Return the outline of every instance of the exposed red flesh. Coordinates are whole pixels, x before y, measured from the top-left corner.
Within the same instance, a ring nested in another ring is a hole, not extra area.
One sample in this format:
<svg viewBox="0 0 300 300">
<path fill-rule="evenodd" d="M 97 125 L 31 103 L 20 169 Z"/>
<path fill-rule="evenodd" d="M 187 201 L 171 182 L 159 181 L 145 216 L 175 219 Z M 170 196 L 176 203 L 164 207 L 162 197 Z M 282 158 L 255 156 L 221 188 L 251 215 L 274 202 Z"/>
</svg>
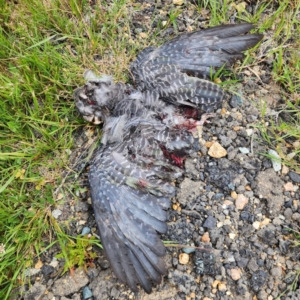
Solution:
<svg viewBox="0 0 300 300">
<path fill-rule="evenodd" d="M 196 108 L 194 108 L 186 106 L 181 106 L 183 107 L 180 107 L 182 114 L 185 118 L 191 118 L 197 120 L 199 119 L 199 110 Z"/>
<path fill-rule="evenodd" d="M 161 150 L 162 150 L 165 157 L 170 160 L 171 163 L 181 168 L 183 168 L 183 164 L 185 159 L 186 159 L 186 156 L 180 156 L 175 154 L 168 151 L 165 146 L 161 145 L 160 146 Z"/>
</svg>

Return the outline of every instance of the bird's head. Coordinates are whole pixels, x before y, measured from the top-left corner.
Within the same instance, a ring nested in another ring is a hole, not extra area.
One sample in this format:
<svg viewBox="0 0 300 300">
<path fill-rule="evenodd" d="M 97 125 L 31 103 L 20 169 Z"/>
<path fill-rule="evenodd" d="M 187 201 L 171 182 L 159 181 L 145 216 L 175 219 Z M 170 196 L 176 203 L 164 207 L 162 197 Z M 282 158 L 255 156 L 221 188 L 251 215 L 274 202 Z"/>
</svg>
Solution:
<svg viewBox="0 0 300 300">
<path fill-rule="evenodd" d="M 115 84 L 111 76 L 105 76 L 99 77 L 95 75 L 92 71 L 89 70 L 84 73 L 84 76 L 87 81 L 85 85 L 76 89 L 74 94 L 75 104 L 77 109 L 86 121 L 90 122 L 94 124 L 100 124 L 104 122 L 106 118 L 110 115 L 116 103 L 119 101 L 120 89 L 122 89 L 122 84 Z"/>
</svg>

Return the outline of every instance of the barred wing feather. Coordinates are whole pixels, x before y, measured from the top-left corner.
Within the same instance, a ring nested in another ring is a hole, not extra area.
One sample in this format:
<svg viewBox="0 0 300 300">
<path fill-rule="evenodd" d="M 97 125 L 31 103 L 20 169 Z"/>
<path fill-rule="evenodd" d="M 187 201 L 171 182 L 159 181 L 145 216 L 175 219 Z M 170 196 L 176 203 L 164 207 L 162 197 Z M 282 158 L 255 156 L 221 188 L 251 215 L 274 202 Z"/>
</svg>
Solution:
<svg viewBox="0 0 300 300">
<path fill-rule="evenodd" d="M 192 78 L 186 75 L 187 74 L 201 78 L 209 78 L 211 69 L 219 68 L 224 65 L 228 65 L 239 59 L 243 58 L 242 52 L 254 46 L 262 39 L 262 35 L 258 34 L 245 34 L 253 28 L 253 24 L 243 23 L 245 24 L 223 25 L 190 33 L 183 34 L 164 44 L 156 49 L 152 47 L 144 50 L 131 65 L 131 70 L 135 80 L 140 89 L 153 89 L 159 92 L 162 97 L 176 105 L 188 105 L 198 107 L 204 111 L 209 112 L 216 108 L 222 100 L 224 93 L 222 89 L 217 85 L 204 79 Z"/>
</svg>

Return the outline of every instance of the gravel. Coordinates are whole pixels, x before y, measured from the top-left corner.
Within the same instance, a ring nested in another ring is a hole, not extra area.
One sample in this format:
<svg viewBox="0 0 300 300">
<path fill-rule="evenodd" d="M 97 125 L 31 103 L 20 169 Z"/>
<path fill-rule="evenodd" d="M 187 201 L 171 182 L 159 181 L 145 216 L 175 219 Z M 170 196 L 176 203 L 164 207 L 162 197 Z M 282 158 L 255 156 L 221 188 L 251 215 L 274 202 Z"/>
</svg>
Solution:
<svg viewBox="0 0 300 300">
<path fill-rule="evenodd" d="M 85 270 L 77 269 L 71 274 L 66 274 L 61 277 L 55 275 L 64 263 L 60 260 L 54 264 L 53 257 L 60 251 L 53 249 L 45 251 L 41 272 L 28 272 L 31 284 L 26 286 L 24 299 L 62 299 L 130 299 L 203 299 L 207 300 L 218 299 L 274 299 L 286 290 L 293 281 L 299 281 L 295 274 L 299 267 L 300 248 L 293 246 L 290 228 L 298 231 L 300 223 L 300 175 L 284 167 L 275 171 L 271 160 L 259 154 L 268 152 L 268 147 L 260 142 L 260 136 L 256 126 L 261 118 L 258 108 L 261 94 L 279 99 L 281 95 L 275 95 L 270 84 L 272 60 L 258 65 L 258 74 L 263 74 L 260 81 L 251 72 L 238 75 L 243 82 L 236 87 L 237 93 L 224 102 L 222 111 L 217 111 L 217 117 L 203 127 L 199 152 L 185 162 L 187 174 L 177 182 L 178 192 L 168 213 L 168 231 L 161 239 L 178 242 L 186 248 L 167 247 L 166 261 L 169 267 L 169 274 L 150 296 L 141 291 L 136 296 L 125 286 L 116 280 L 101 249 L 93 247 L 98 256 Z M 97 234 L 96 226 L 88 192 L 81 193 L 81 201 L 68 201 L 52 213 L 54 217 L 62 221 L 69 221 L 70 234 Z M 167 20 L 167 15 L 159 12 L 171 1 L 156 1 L 156 8 L 153 1 L 147 0 L 142 11 L 132 12 L 132 22 L 133 32 L 139 34 L 156 26 L 160 22 Z M 177 19 L 177 28 L 179 33 L 207 25 L 206 12 L 197 13 L 188 2 Z M 208 155 L 209 150 L 204 143 L 215 141 L 228 153 L 225 157 L 217 158 Z M 84 166 L 82 153 L 88 137 L 83 133 L 76 138 L 76 146 L 82 158 L 77 167 L 81 171 Z M 282 295 L 281 300 L 300 299 L 300 289 Z M 175 28 L 171 25 L 160 33 L 158 39 L 165 39 L 174 34 Z M 189 256 L 187 264 L 180 264 L 179 259 L 181 253 Z M 255 5 L 247 4 L 247 12 L 256 9 Z M 82 177 L 85 186 L 87 173 L 83 172 Z M 98 138 L 95 132 L 94 139 Z"/>
</svg>

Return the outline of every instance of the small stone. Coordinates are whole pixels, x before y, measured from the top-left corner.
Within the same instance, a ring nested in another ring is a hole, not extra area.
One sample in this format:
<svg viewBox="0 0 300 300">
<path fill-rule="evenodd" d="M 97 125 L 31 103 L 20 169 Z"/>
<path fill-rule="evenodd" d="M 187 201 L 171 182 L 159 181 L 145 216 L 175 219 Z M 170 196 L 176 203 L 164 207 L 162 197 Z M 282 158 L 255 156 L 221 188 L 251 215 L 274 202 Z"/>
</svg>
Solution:
<svg viewBox="0 0 300 300">
<path fill-rule="evenodd" d="M 215 142 L 208 141 L 210 142 L 205 142 L 205 146 L 206 148 L 210 148 L 213 144 Z"/>
<path fill-rule="evenodd" d="M 57 267 L 59 262 L 58 262 L 57 258 L 54 257 L 50 263 L 49 265 L 53 267 L 54 268 L 56 268 Z"/>
<path fill-rule="evenodd" d="M 86 286 L 83 290 L 82 295 L 83 293 L 83 298 L 86 299 L 88 299 L 92 297 L 93 295 L 91 290 Z"/>
<path fill-rule="evenodd" d="M 89 281 L 89 279 L 84 270 L 83 270 L 79 268 L 74 271 L 72 275 L 68 274 L 65 275 L 54 282 L 52 289 L 52 291 L 55 295 L 60 296 L 65 296 L 77 292 L 83 287 L 87 285 Z"/>
<path fill-rule="evenodd" d="M 179 6 L 180 6 L 185 2 L 182 0 L 173 0 L 173 4 Z"/>
<path fill-rule="evenodd" d="M 44 276 L 47 276 L 54 272 L 55 269 L 51 266 L 49 265 L 44 264 L 41 269 L 42 272 Z"/>
<path fill-rule="evenodd" d="M 294 187 L 292 182 L 287 182 L 284 186 L 284 190 L 287 191 L 294 191 Z"/>
<path fill-rule="evenodd" d="M 190 295 L 190 298 L 193 298 L 191 299 L 196 298 L 196 295 L 193 291 Z"/>
<path fill-rule="evenodd" d="M 224 226 L 224 223 L 222 222 L 218 222 L 217 224 L 217 228 L 220 228 Z"/>
<path fill-rule="evenodd" d="M 208 217 L 205 221 L 203 225 L 203 227 L 205 227 L 211 229 L 215 227 L 216 227 L 217 222 L 215 218 L 211 216 L 208 216 Z"/>
<path fill-rule="evenodd" d="M 190 32 L 192 32 L 194 30 L 192 26 L 188 25 L 187 27 L 187 31 Z"/>
<path fill-rule="evenodd" d="M 46 285 L 42 285 L 41 283 L 37 282 L 35 282 L 33 286 L 32 285 L 28 291 L 27 291 L 25 295 L 23 295 L 22 299 L 26 300 L 37 299 L 41 299 L 43 296 L 46 290 Z M 12 298 L 16 299 L 15 297 Z"/>
<path fill-rule="evenodd" d="M 89 207 L 88 203 L 87 203 L 83 201 L 78 201 L 75 203 L 75 207 L 74 207 L 76 212 L 87 212 L 89 208 Z"/>
<path fill-rule="evenodd" d="M 35 269 L 39 269 L 43 266 L 43 262 L 41 260 L 37 260 L 39 261 L 35 264 Z"/>
<path fill-rule="evenodd" d="M 249 148 L 241 147 L 239 149 L 241 153 L 246 154 L 250 153 L 250 152 Z"/>
<path fill-rule="evenodd" d="M 260 227 L 260 222 L 259 221 L 255 221 L 252 225 L 257 231 Z"/>
<path fill-rule="evenodd" d="M 278 278 L 282 277 L 282 268 L 280 267 L 276 267 L 272 268 L 270 272 L 272 276 L 276 277 L 280 277 Z"/>
<path fill-rule="evenodd" d="M 297 183 L 300 183 L 300 175 L 294 172 L 290 171 L 289 174 L 288 174 L 291 180 Z"/>
<path fill-rule="evenodd" d="M 227 287 L 225 283 L 221 282 L 218 284 L 218 290 L 221 291 L 226 291 L 227 289 Z"/>
<path fill-rule="evenodd" d="M 299 222 L 300 222 L 300 213 L 297 212 L 292 215 L 292 220 Z"/>
<path fill-rule="evenodd" d="M 274 218 L 272 223 L 274 224 L 272 225 L 279 226 L 283 224 L 285 222 L 278 217 L 276 217 Z"/>
<path fill-rule="evenodd" d="M 220 282 L 219 280 L 214 280 L 212 284 L 212 287 L 215 288 L 217 287 Z"/>
<path fill-rule="evenodd" d="M 244 209 L 244 208 L 247 204 L 249 199 L 242 194 L 238 194 L 237 198 L 235 202 L 235 205 L 238 210 L 240 210 Z"/>
<path fill-rule="evenodd" d="M 270 154 L 271 158 L 272 165 L 275 172 L 280 171 L 281 169 L 281 158 L 277 152 L 275 150 L 271 149 L 267 152 Z"/>
<path fill-rule="evenodd" d="M 251 136 L 253 133 L 253 129 L 246 129 L 247 136 Z"/>
<path fill-rule="evenodd" d="M 291 208 L 287 208 L 284 212 L 284 215 L 287 220 L 288 220 L 292 217 L 293 213 L 293 212 Z"/>
<path fill-rule="evenodd" d="M 240 279 L 241 277 L 241 270 L 239 269 L 232 268 L 230 274 L 232 279 L 236 281 Z"/>
<path fill-rule="evenodd" d="M 287 153 L 286 158 L 289 162 L 290 161 L 295 157 L 296 153 L 297 152 L 292 152 L 288 154 Z"/>
<path fill-rule="evenodd" d="M 227 155 L 227 151 L 217 142 L 214 142 L 210 148 L 209 149 L 208 154 L 212 157 L 216 158 L 220 158 L 225 156 Z"/>
<path fill-rule="evenodd" d="M 39 273 L 41 270 L 42 269 L 40 269 L 29 268 L 25 270 L 25 275 L 26 277 L 30 277 L 35 275 Z"/>
<path fill-rule="evenodd" d="M 268 295 L 268 293 L 266 291 L 262 290 L 261 290 L 256 294 L 258 295 L 255 295 L 256 298 L 253 297 L 253 300 L 266 300 Z"/>
<path fill-rule="evenodd" d="M 186 254 L 190 254 L 194 252 L 195 252 L 195 248 L 189 247 L 185 248 L 183 248 L 183 252 L 188 253 Z"/>
<path fill-rule="evenodd" d="M 179 256 L 179 260 L 180 264 L 183 264 L 184 265 L 188 263 L 189 261 L 189 255 L 185 253 L 181 253 Z"/>
<path fill-rule="evenodd" d="M 55 219 L 59 219 L 58 218 L 62 213 L 62 211 L 58 209 L 56 209 L 52 211 L 52 215 Z"/>
<path fill-rule="evenodd" d="M 201 238 L 201 241 L 205 243 L 209 243 L 210 241 L 209 233 L 207 232 L 205 232 Z"/>
<path fill-rule="evenodd" d="M 229 238 L 234 239 L 235 239 L 236 235 L 235 233 L 229 233 Z"/>
<path fill-rule="evenodd" d="M 144 32 L 140 32 L 139 35 L 141 37 L 144 39 L 148 37 L 147 33 Z"/>
<path fill-rule="evenodd" d="M 223 224 L 226 225 L 231 225 L 232 223 L 230 219 L 225 219 L 227 220 L 224 220 Z"/>
<path fill-rule="evenodd" d="M 83 236 L 89 233 L 91 232 L 89 231 L 91 231 L 89 227 L 84 227 L 82 230 L 81 235 Z"/>
<path fill-rule="evenodd" d="M 232 96 L 229 103 L 232 108 L 236 108 L 238 106 L 242 106 L 243 102 L 243 97 L 242 99 L 241 95 L 237 94 L 236 94 L 232 95 Z"/>
<path fill-rule="evenodd" d="M 236 192 L 234 191 L 231 192 L 231 196 L 233 199 L 237 199 L 238 196 Z"/>
<path fill-rule="evenodd" d="M 168 22 L 166 21 L 162 21 L 162 26 L 166 26 Z"/>
<path fill-rule="evenodd" d="M 264 226 L 270 223 L 272 221 L 268 218 L 266 218 L 261 222 L 261 226 Z"/>
<path fill-rule="evenodd" d="M 63 198 L 63 194 L 61 193 L 59 193 L 56 198 L 57 201 L 62 199 Z"/>
<path fill-rule="evenodd" d="M 248 265 L 249 261 L 249 259 L 247 258 L 240 257 L 240 258 L 237 262 L 237 263 L 240 268 L 244 268 Z"/>
<path fill-rule="evenodd" d="M 224 204 L 227 208 L 227 206 L 233 205 L 233 202 L 229 200 L 225 200 L 224 203 Z"/>
<path fill-rule="evenodd" d="M 256 270 L 252 275 L 252 277 L 250 283 L 253 289 L 253 290 L 257 292 L 265 283 L 267 277 L 267 273 L 266 272 L 261 270 Z"/>
<path fill-rule="evenodd" d="M 281 172 L 283 176 L 284 175 L 288 174 L 289 170 L 290 169 L 286 166 L 284 165 L 283 164 Z"/>
</svg>

